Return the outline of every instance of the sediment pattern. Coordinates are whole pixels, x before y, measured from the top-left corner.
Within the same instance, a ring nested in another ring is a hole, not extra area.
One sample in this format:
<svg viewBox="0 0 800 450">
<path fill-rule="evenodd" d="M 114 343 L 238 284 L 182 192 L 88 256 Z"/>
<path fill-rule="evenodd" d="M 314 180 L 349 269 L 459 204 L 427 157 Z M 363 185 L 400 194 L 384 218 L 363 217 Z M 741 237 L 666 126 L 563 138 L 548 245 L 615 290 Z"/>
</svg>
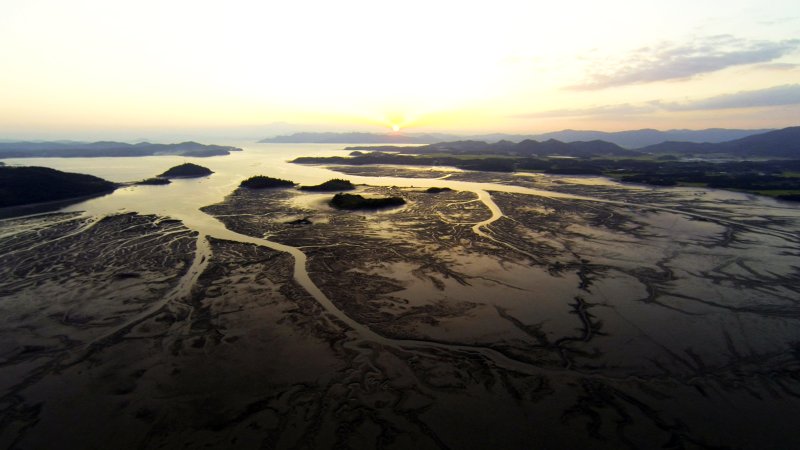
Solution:
<svg viewBox="0 0 800 450">
<path fill-rule="evenodd" d="M 800 444 L 792 425 L 800 410 L 800 235 L 800 215 L 788 209 L 726 203 L 691 192 L 586 187 L 567 182 L 557 188 L 563 195 L 544 196 L 518 188 L 552 189 L 556 179 L 493 174 L 452 173 L 439 182 L 455 190 L 431 194 L 420 188 L 358 187 L 359 195 L 404 197 L 406 206 L 379 212 L 340 212 L 325 206 L 330 195 L 283 190 L 259 191 L 237 190 L 223 202 L 203 209 L 226 225 L 228 232 L 191 231 L 179 222 L 132 214 L 100 218 L 61 214 L 4 221 L 0 233 L 0 305 L 4 316 L 0 440 L 5 447 L 40 448 L 59 441 L 66 448 L 101 447 L 112 441 L 121 448 L 606 448 L 792 448 Z M 485 189 L 468 189 L 447 180 L 462 178 L 485 183 Z M 390 169 L 358 168 L 375 174 L 392 175 Z"/>
</svg>

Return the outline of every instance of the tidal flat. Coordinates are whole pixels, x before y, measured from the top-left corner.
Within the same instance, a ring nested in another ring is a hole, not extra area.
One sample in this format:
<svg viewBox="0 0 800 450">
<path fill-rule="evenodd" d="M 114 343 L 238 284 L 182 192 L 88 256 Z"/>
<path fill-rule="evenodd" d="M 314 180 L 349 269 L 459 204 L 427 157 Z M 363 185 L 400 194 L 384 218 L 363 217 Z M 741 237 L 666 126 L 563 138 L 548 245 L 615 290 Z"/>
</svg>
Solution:
<svg viewBox="0 0 800 450">
<path fill-rule="evenodd" d="M 408 169 L 385 167 L 341 168 L 351 176 L 409 178 L 403 186 L 357 185 L 354 194 L 405 199 L 404 206 L 372 212 L 335 210 L 326 204 L 334 193 L 240 189 L 202 210 L 218 227 L 193 229 L 195 222 L 139 213 L 97 215 L 66 212 L 2 220 L 0 227 L 0 352 L 0 447 L 13 448 L 102 448 L 112 442 L 115 448 L 589 448 L 800 448 L 796 424 L 800 411 L 800 214 L 794 206 L 732 199 L 703 189 L 657 189 L 585 182 L 578 178 L 436 170 L 421 179 Z M 428 186 L 451 187 L 450 191 L 427 193 Z"/>
</svg>

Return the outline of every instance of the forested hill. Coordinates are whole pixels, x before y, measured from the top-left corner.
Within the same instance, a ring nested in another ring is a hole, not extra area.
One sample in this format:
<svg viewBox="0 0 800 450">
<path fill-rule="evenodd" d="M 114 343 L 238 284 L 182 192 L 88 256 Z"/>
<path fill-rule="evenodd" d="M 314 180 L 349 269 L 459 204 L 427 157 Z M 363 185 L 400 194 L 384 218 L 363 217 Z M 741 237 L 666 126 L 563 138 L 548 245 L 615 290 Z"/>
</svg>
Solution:
<svg viewBox="0 0 800 450">
<path fill-rule="evenodd" d="M 0 166 L 0 207 L 4 207 L 61 200 L 102 194 L 112 192 L 117 188 L 117 184 L 91 175 L 63 172 L 53 169 L 42 167 L 16 167 Z"/>
</svg>

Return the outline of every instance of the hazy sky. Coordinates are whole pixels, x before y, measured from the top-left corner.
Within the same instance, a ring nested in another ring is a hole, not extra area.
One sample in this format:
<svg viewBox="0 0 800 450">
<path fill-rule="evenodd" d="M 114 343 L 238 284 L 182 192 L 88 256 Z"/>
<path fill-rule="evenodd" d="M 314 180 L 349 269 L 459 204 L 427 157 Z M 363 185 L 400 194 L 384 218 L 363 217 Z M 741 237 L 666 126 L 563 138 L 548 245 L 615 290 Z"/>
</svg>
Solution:
<svg viewBox="0 0 800 450">
<path fill-rule="evenodd" d="M 800 125 L 800 0 L 556 1 L 332 1 L 0 0 L 0 137 L 150 132 L 169 129 L 253 129 L 275 122 L 290 123 L 283 128 L 378 131 L 398 124 L 408 131 L 533 132 L 570 128 L 613 130 L 639 128 L 776 127 Z"/>
</svg>

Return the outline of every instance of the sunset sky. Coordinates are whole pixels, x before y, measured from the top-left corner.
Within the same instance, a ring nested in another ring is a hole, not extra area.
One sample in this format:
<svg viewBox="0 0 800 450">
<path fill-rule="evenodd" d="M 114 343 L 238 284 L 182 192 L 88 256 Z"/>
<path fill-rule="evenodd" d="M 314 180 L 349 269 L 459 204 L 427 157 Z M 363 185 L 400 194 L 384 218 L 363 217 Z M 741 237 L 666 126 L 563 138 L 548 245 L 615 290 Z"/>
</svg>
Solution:
<svg viewBox="0 0 800 450">
<path fill-rule="evenodd" d="M 267 136 L 273 131 L 385 131 L 396 125 L 408 132 L 440 131 L 466 133 L 495 132 L 531 133 L 571 128 L 609 131 L 642 128 L 774 128 L 800 124 L 800 0 L 653 1 L 415 1 L 213 1 L 3 0 L 0 4 L 0 138 L 127 136 L 173 130 L 239 130 Z"/>
</svg>

